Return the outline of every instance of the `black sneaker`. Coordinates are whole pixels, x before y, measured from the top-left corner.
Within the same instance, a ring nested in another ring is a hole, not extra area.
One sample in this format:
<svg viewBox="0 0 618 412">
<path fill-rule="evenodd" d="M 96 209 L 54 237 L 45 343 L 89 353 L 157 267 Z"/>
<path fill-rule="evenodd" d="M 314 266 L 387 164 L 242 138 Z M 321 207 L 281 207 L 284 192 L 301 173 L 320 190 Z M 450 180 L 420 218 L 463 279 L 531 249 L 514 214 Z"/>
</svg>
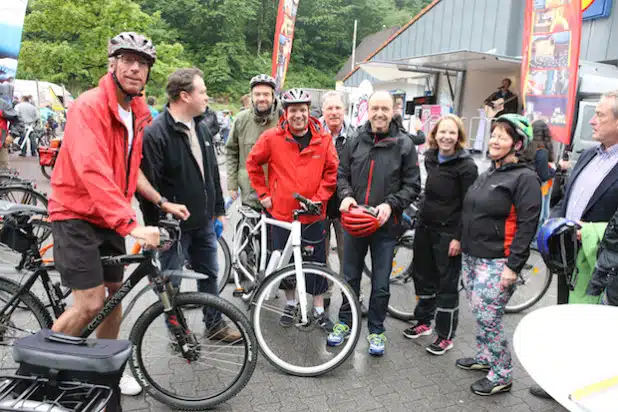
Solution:
<svg viewBox="0 0 618 412">
<path fill-rule="evenodd" d="M 284 308 L 283 314 L 280 319 L 280 325 L 284 327 L 289 327 L 293 326 L 295 316 L 298 310 L 298 304 L 296 305 L 290 305 L 286 304 Z"/>
<path fill-rule="evenodd" d="M 486 371 L 490 370 L 490 369 L 489 365 L 479 363 L 473 358 L 461 358 L 456 361 L 456 366 L 462 369 L 467 370 L 475 370 Z"/>
<path fill-rule="evenodd" d="M 512 387 L 512 383 L 511 382 L 504 384 L 495 384 L 490 381 L 485 377 L 472 384 L 471 387 L 472 392 L 478 395 L 484 396 L 488 396 L 496 394 L 510 391 Z"/>
<path fill-rule="evenodd" d="M 434 342 L 430 345 L 426 347 L 427 351 L 435 355 L 443 355 L 447 351 L 453 348 L 453 341 L 442 338 L 441 337 L 437 337 Z"/>
<path fill-rule="evenodd" d="M 369 310 L 367 306 L 361 298 L 360 303 L 361 316 L 363 317 L 367 317 L 369 312 Z"/>
<path fill-rule="evenodd" d="M 324 312 L 320 315 L 319 316 L 315 310 L 313 312 L 313 318 L 320 328 L 322 328 L 325 332 L 330 333 L 332 332 L 334 325 L 333 323 L 326 312 Z"/>
<path fill-rule="evenodd" d="M 427 336 L 432 334 L 432 328 L 428 325 L 423 323 L 419 323 L 419 324 L 412 326 L 408 328 L 403 331 L 403 335 L 407 338 L 412 339 L 416 339 L 422 336 Z"/>
</svg>

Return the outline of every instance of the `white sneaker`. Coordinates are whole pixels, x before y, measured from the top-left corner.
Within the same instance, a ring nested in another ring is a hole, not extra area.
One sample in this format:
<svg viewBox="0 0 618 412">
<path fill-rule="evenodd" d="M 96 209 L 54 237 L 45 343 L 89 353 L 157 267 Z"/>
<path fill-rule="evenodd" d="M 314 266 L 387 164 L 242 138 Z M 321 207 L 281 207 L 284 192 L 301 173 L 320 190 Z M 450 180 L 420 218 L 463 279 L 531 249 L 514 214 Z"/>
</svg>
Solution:
<svg viewBox="0 0 618 412">
<path fill-rule="evenodd" d="M 135 396 L 141 393 L 142 389 L 136 379 L 129 375 L 124 374 L 121 378 L 119 384 L 120 390 L 122 395 Z"/>
</svg>

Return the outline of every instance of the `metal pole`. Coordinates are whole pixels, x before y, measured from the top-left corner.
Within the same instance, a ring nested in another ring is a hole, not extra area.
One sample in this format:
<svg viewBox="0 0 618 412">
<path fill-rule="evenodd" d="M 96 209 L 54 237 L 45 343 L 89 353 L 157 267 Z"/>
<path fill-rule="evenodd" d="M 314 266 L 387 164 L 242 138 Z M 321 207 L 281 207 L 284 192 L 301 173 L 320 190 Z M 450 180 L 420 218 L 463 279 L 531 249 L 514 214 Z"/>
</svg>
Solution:
<svg viewBox="0 0 618 412">
<path fill-rule="evenodd" d="M 353 38 L 352 55 L 352 59 L 350 71 L 354 70 L 355 66 L 356 66 L 355 55 L 356 44 L 357 34 L 357 26 L 358 20 L 355 19 L 354 24 Z"/>
<path fill-rule="evenodd" d="M 37 93 L 36 99 L 37 103 L 37 107 L 40 107 L 40 95 L 39 86 L 39 82 L 40 81 L 36 80 L 36 95 Z"/>
</svg>

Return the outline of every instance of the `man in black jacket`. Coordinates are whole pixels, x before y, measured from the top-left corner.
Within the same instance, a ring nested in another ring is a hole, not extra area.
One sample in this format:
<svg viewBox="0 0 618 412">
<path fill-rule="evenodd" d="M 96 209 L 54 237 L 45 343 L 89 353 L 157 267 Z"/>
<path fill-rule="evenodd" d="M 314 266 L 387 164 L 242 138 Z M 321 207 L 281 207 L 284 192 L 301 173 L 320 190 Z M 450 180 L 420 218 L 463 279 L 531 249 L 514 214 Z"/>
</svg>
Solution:
<svg viewBox="0 0 618 412">
<path fill-rule="evenodd" d="M 177 70 L 168 78 L 167 91 L 169 103 L 158 117 L 145 129 L 144 138 L 142 168 L 148 179 L 161 195 L 185 204 L 191 215 L 187 220 L 181 223 L 180 247 L 173 247 L 161 256 L 162 268 L 170 270 L 181 270 L 187 258 L 194 271 L 208 275 L 209 279 L 198 281 L 198 291 L 218 295 L 217 280 L 218 267 L 217 250 L 217 240 L 214 228 L 214 218 L 224 223 L 224 203 L 212 137 L 206 124 L 202 121 L 208 98 L 202 72 L 194 68 Z M 233 342 L 240 338 L 239 332 L 231 329 L 222 321 L 220 313 L 205 308 L 204 314 L 207 336 L 211 339 Z M 160 212 L 148 202 L 143 202 L 141 206 L 146 224 L 157 222 Z M 173 276 L 173 282 L 176 287 L 180 287 L 180 279 Z"/>
<path fill-rule="evenodd" d="M 370 247 L 372 258 L 372 288 L 368 314 L 369 338 L 369 354 L 376 356 L 383 356 L 385 349 L 384 322 L 390 297 L 389 283 L 396 240 L 393 225 L 401 219 L 402 212 L 420 193 L 420 172 L 416 150 L 410 138 L 402 132 L 392 120 L 394 104 L 393 97 L 387 92 L 381 91 L 373 94 L 369 99 L 368 110 L 369 121 L 360 129 L 358 134 L 344 146 L 340 161 L 337 186 L 339 196 L 342 200 L 340 210 L 345 212 L 358 203 L 365 204 L 376 208 L 381 227 L 368 237 L 353 237 L 347 231 L 344 235 L 344 277 L 358 296 L 365 258 Z M 327 341 L 329 346 L 336 346 L 342 343 L 348 333 L 351 321 L 349 312 L 344 311 L 340 314 L 340 322 L 334 328 Z"/>
</svg>

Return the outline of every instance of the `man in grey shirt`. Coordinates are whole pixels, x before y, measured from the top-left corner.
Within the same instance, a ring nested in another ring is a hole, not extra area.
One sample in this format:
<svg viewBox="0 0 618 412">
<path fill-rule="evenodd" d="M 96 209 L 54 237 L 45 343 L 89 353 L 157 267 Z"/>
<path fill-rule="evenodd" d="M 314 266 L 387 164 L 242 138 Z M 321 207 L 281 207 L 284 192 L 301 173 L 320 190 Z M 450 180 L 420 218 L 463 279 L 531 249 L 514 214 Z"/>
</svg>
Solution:
<svg viewBox="0 0 618 412">
<path fill-rule="evenodd" d="M 33 105 L 31 96 L 24 96 L 21 102 L 15 106 L 15 111 L 17 112 L 19 120 L 24 126 L 24 135 L 22 139 L 28 136 L 30 142 L 32 155 L 36 157 L 37 151 L 36 135 L 33 131 L 37 128 L 40 115 L 38 109 Z M 26 152 L 27 144 L 22 146 L 22 150 L 19 156 L 25 156 Z M 28 128 L 32 128 L 33 129 L 29 132 Z"/>
</svg>

